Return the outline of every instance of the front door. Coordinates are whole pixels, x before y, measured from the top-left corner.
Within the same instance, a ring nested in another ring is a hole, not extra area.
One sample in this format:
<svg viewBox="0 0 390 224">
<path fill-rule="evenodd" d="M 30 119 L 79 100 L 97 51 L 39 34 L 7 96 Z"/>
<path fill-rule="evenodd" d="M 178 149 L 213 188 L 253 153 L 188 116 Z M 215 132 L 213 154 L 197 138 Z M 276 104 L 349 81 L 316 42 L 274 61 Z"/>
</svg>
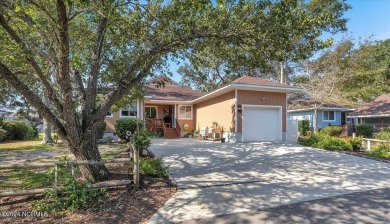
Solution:
<svg viewBox="0 0 390 224">
<path fill-rule="evenodd" d="M 171 105 L 165 105 L 163 108 L 163 114 L 164 118 L 163 118 L 165 126 L 170 128 L 174 127 L 174 117 L 173 106 Z"/>
</svg>

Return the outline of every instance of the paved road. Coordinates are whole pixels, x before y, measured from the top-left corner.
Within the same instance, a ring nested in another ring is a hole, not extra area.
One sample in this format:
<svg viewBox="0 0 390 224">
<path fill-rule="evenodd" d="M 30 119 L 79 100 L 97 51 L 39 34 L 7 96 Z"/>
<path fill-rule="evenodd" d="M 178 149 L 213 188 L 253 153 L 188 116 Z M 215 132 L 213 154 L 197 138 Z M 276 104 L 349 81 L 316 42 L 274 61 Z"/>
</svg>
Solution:
<svg viewBox="0 0 390 224">
<path fill-rule="evenodd" d="M 390 187 L 390 164 L 354 156 L 333 152 L 304 147 L 295 144 L 285 143 L 256 143 L 246 144 L 214 143 L 189 139 L 181 139 L 177 140 L 156 140 L 151 148 L 155 155 L 163 157 L 166 165 L 170 166 L 170 172 L 180 188 L 177 194 L 166 203 L 149 221 L 153 223 L 179 222 L 189 220 L 203 218 L 209 218 L 221 215 L 255 211 L 298 203 L 348 194 Z"/>
<path fill-rule="evenodd" d="M 315 224 L 327 223 L 331 224 L 340 223 L 346 224 L 349 223 L 353 224 L 358 223 L 390 223 L 390 188 L 381 189 L 355 193 L 328 198 L 291 204 L 257 211 L 247 212 L 231 214 L 208 218 L 185 221 L 182 223 L 189 224 L 247 224 L 251 223 L 255 224 L 260 223 L 299 223 L 303 224 L 308 223 L 317 223 Z"/>
</svg>

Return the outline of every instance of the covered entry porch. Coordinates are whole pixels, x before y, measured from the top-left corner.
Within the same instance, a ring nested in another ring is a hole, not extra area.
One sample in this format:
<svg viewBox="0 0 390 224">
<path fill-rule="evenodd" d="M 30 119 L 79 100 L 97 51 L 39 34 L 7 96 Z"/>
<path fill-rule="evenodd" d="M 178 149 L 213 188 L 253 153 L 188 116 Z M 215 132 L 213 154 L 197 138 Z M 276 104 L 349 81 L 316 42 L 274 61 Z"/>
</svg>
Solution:
<svg viewBox="0 0 390 224">
<path fill-rule="evenodd" d="M 144 103 L 144 110 L 145 122 L 146 126 L 150 131 L 162 133 L 165 138 L 177 138 L 181 137 L 181 128 L 176 116 L 177 112 L 177 104 L 164 104 L 148 103 Z"/>
</svg>

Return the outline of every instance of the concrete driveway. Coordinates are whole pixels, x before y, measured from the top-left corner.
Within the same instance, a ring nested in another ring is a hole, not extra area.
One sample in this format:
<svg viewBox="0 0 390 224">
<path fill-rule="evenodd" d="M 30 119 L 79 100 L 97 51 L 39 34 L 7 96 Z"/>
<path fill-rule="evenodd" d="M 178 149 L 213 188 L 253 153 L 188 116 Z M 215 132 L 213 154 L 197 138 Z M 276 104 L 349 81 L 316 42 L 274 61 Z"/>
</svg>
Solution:
<svg viewBox="0 0 390 224">
<path fill-rule="evenodd" d="M 151 149 L 157 157 L 164 157 L 164 164 L 170 167 L 170 173 L 177 183 L 180 190 L 149 220 L 153 223 L 178 222 L 195 219 L 213 217 L 220 215 L 254 211 L 302 202 L 359 192 L 390 187 L 390 164 L 340 153 L 304 147 L 295 144 L 270 142 L 239 144 L 206 142 L 193 139 L 165 140 L 154 140 Z"/>
</svg>

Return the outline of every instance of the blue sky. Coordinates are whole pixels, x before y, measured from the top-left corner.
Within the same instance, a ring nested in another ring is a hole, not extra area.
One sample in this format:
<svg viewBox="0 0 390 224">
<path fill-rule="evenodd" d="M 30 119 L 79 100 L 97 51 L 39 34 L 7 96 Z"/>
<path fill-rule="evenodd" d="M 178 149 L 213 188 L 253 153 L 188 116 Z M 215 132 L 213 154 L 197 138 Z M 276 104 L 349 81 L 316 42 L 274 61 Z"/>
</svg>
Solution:
<svg viewBox="0 0 390 224">
<path fill-rule="evenodd" d="M 390 39 L 390 0 L 346 0 L 353 8 L 346 12 L 344 17 L 350 19 L 347 23 L 348 32 L 344 33 L 340 33 L 332 36 L 336 42 L 342 39 L 342 37 L 348 35 L 352 37 L 357 41 L 359 40 L 359 37 L 366 39 L 373 35 L 373 39 L 379 40 Z M 176 73 L 177 69 L 182 65 L 178 65 L 175 63 L 170 63 L 171 71 L 175 74 L 172 78 L 176 81 L 180 81 L 181 76 Z M 322 38 L 327 38 L 331 36 L 325 34 Z"/>
<path fill-rule="evenodd" d="M 344 17 L 349 19 L 347 26 L 348 29 L 347 33 L 353 35 L 351 36 L 357 39 L 358 37 L 367 38 L 371 35 L 374 35 L 374 38 L 378 40 L 382 40 L 390 38 L 390 0 L 349 0 L 347 1 L 353 8 L 346 12 Z M 344 34 L 339 34 L 334 36 L 335 40 L 339 40 Z"/>
</svg>

